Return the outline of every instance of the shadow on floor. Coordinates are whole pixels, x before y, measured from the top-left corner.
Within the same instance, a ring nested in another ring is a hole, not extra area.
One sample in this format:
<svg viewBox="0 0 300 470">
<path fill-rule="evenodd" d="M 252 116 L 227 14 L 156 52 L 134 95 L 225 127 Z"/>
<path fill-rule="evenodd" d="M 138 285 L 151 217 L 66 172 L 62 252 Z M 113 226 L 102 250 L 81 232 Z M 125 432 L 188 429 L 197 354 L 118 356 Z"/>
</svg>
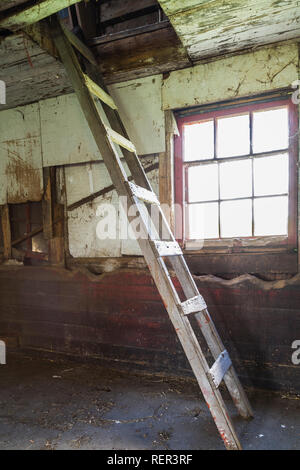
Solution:
<svg viewBox="0 0 300 470">
<path fill-rule="evenodd" d="M 225 449 L 209 412 L 194 381 L 114 371 L 100 365 L 81 363 L 66 360 L 54 361 L 17 355 L 8 356 L 8 364 L 0 367 L 0 449 L 58 449 L 157 450 L 172 450 Z M 238 416 L 230 401 L 226 400 L 238 434 L 244 449 L 300 449 L 300 398 L 258 391 L 250 393 L 250 400 L 255 412 L 255 419 L 246 422 Z"/>
</svg>

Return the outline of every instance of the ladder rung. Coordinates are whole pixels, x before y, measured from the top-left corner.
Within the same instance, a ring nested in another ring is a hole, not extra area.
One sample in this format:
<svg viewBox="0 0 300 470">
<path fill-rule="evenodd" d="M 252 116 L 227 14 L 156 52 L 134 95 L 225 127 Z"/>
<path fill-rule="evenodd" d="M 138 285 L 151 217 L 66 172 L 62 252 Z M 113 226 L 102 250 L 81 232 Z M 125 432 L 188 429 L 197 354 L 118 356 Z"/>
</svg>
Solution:
<svg viewBox="0 0 300 470">
<path fill-rule="evenodd" d="M 217 389 L 218 388 L 224 376 L 232 364 L 231 360 L 227 351 L 228 350 L 224 350 L 218 357 L 217 359 L 209 371 L 209 374 L 215 385 Z"/>
<path fill-rule="evenodd" d="M 89 76 L 83 73 L 86 85 L 91 93 L 96 96 L 103 102 L 105 103 L 113 109 L 117 109 L 117 107 L 114 102 L 114 101 L 108 93 L 107 93 L 92 80 L 91 80 Z"/>
<path fill-rule="evenodd" d="M 111 139 L 114 142 L 124 148 L 134 153 L 136 152 L 136 150 L 134 145 L 131 141 L 127 139 L 123 136 L 109 127 L 107 126 L 106 125 L 106 130 L 108 135 Z"/>
<path fill-rule="evenodd" d="M 151 240 L 151 245 L 155 248 L 157 255 L 157 257 L 170 256 L 182 255 L 183 254 L 181 249 L 179 245 L 176 241 L 167 241 L 153 240 L 152 242 Z"/>
<path fill-rule="evenodd" d="M 197 313 L 207 308 L 207 306 L 202 296 L 200 294 L 196 296 L 185 301 L 181 303 L 179 307 L 181 308 L 183 314 L 186 315 L 194 313 Z"/>
<path fill-rule="evenodd" d="M 159 205 L 159 201 L 155 193 L 135 184 L 131 182 L 127 182 L 126 184 L 128 185 L 133 196 L 134 196 L 143 201 L 148 203 L 153 204 Z"/>
</svg>

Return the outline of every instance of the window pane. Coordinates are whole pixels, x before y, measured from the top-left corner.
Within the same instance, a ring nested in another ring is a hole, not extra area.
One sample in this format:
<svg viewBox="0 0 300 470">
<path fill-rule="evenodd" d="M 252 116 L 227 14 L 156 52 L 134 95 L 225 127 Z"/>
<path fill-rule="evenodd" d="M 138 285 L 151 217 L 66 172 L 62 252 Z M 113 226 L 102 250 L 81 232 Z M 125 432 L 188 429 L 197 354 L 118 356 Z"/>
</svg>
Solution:
<svg viewBox="0 0 300 470">
<path fill-rule="evenodd" d="M 187 125 L 184 126 L 184 160 L 187 161 L 203 160 L 213 158 L 214 156 L 214 121 L 207 121 L 209 122 L 204 122 Z"/>
<path fill-rule="evenodd" d="M 261 196 L 266 195 L 288 193 L 289 173 L 288 154 L 281 154 L 281 155 L 258 158 L 254 158 L 254 192 L 255 196 Z"/>
<path fill-rule="evenodd" d="M 201 240 L 215 238 L 219 238 L 218 227 L 218 203 L 206 203 L 202 204 L 195 204 L 189 205 L 189 239 L 196 239 Z"/>
<path fill-rule="evenodd" d="M 256 236 L 279 235 L 287 235 L 288 231 L 288 199 L 287 195 L 282 197 L 254 199 L 254 233 Z"/>
<path fill-rule="evenodd" d="M 221 230 L 221 237 L 226 238 L 230 237 L 243 236 L 251 236 L 252 232 L 252 203 L 251 199 L 247 200 L 237 201 L 227 201 L 221 202 L 220 210 Z"/>
<path fill-rule="evenodd" d="M 249 114 L 245 115 L 222 118 L 218 119 L 217 124 L 217 157 L 220 158 L 235 156 L 246 155 L 250 153 L 250 141 L 249 118 Z"/>
<path fill-rule="evenodd" d="M 218 171 L 217 164 L 204 164 L 197 166 L 193 167 L 189 167 L 188 172 L 188 192 L 189 202 L 214 200 L 218 199 Z"/>
<path fill-rule="evenodd" d="M 288 109 L 285 107 L 280 109 L 255 112 L 253 114 L 253 152 L 256 153 L 281 149 L 288 148 Z"/>
<path fill-rule="evenodd" d="M 252 167 L 250 159 L 245 161 L 235 161 L 225 162 L 220 164 L 220 193 L 221 199 L 225 199 L 243 197 L 252 197 Z"/>
</svg>

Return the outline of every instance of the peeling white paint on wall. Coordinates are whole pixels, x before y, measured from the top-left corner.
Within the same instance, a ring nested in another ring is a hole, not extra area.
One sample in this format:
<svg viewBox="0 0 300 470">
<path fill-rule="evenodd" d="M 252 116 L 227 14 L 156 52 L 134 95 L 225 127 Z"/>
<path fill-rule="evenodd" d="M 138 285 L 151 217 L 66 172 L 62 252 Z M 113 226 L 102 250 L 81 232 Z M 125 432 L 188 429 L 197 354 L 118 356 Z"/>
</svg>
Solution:
<svg viewBox="0 0 300 470">
<path fill-rule="evenodd" d="M 127 240 L 122 240 L 121 245 L 121 251 L 122 255 L 132 255 L 130 256 L 138 255 L 142 255 L 139 245 L 137 241 L 133 239 L 125 239 Z M 153 189 L 155 193 L 159 196 L 159 174 L 158 170 L 153 170 L 147 174 L 147 176 Z M 156 161 L 158 162 L 158 157 L 155 158 L 151 157 L 143 157 L 142 162 L 144 166 L 148 166 L 152 164 Z"/>
<path fill-rule="evenodd" d="M 109 203 L 114 205 L 118 212 L 118 197 L 116 191 L 112 191 L 104 196 L 96 199 L 89 203 L 82 206 L 77 209 L 68 212 L 68 222 L 69 246 L 70 254 L 74 257 L 105 257 L 110 256 L 117 257 L 121 255 L 121 244 L 119 240 L 99 240 L 96 235 L 96 229 L 101 217 L 97 215 L 97 209 L 100 204 L 105 203 Z M 99 163 L 66 167 L 65 174 L 67 201 L 68 206 L 80 199 L 89 195 L 93 192 L 90 185 L 91 181 L 95 192 L 112 184 L 109 175 L 103 162 Z M 116 236 L 118 233 L 119 229 L 117 223 L 116 228 Z"/>
<path fill-rule="evenodd" d="M 82 165 L 78 165 L 67 167 L 65 169 L 67 204 L 70 205 L 85 197 L 90 195 L 93 191 L 90 184 L 92 184 L 95 192 L 112 184 L 111 180 L 105 165 L 102 161 L 98 163 L 89 163 Z"/>
<path fill-rule="evenodd" d="M 84 162 L 102 159 L 86 121 L 75 94 L 69 94 L 41 101 L 40 102 L 41 128 L 43 151 L 43 164 L 45 167 L 65 164 Z"/>
<path fill-rule="evenodd" d="M 169 18 L 179 38 L 187 50 L 189 56 L 193 62 L 208 57 L 214 57 L 226 53 L 230 53 L 260 46 L 284 41 L 299 37 L 299 3 L 294 0 L 244 0 L 234 1 L 215 0 L 211 1 L 189 0 L 158 0 L 162 7 Z"/>
<path fill-rule="evenodd" d="M 157 153 L 165 151 L 164 114 L 162 110 L 161 96 L 162 78 L 162 74 L 120 83 L 109 86 L 109 91 L 118 107 L 120 114 L 130 138 L 134 142 L 138 155 L 143 155 Z"/>
<path fill-rule="evenodd" d="M 136 240 L 120 240 L 119 233 L 119 206 L 117 192 L 113 190 L 89 203 L 85 204 L 79 208 L 68 212 L 68 221 L 69 247 L 70 253 L 74 258 L 83 257 L 117 257 L 123 254 L 130 255 L 142 255 Z M 66 167 L 65 172 L 67 203 L 69 205 L 89 195 L 94 191 L 98 191 L 112 184 L 110 177 L 104 164 L 105 163 L 101 163 L 78 165 L 70 167 Z M 101 218 L 97 213 L 97 209 L 104 204 L 113 204 L 117 215 L 116 219 L 115 232 L 118 239 L 114 240 L 100 240 L 96 234 L 97 225 Z M 158 194 L 158 171 L 154 170 L 147 174 L 153 187 L 154 191 Z M 157 161 L 158 157 L 143 157 L 142 161 L 145 166 L 151 165 Z M 92 181 L 94 190 L 91 192 L 90 182 Z M 126 173 L 129 173 L 125 164 Z"/>
<path fill-rule="evenodd" d="M 2 111 L 0 113 L 0 169 L 1 173 L 0 190 L 0 204 L 25 202 L 29 200 L 34 201 L 40 200 L 43 193 L 43 179 L 41 149 L 40 128 L 39 107 L 38 102 L 34 104 Z"/>
<path fill-rule="evenodd" d="M 164 113 L 162 109 L 173 109 L 216 102 L 227 99 L 255 94 L 290 86 L 299 76 L 298 44 L 289 44 L 269 47 L 245 54 L 223 59 L 189 68 L 172 72 L 169 77 L 162 82 L 162 75 L 111 85 L 110 90 L 118 106 L 128 132 L 136 146 L 139 154 L 150 154 L 162 152 L 165 146 Z M 31 200 L 36 200 L 42 196 L 42 166 L 98 161 L 65 168 L 67 204 L 69 205 L 92 193 L 110 185 L 111 181 L 104 163 L 99 162 L 100 155 L 74 94 L 68 94 L 29 105 L 0 112 L 0 204 L 6 203 L 8 194 L 9 202 Z M 104 257 L 141 254 L 137 242 L 133 240 L 119 241 L 99 240 L 96 236 L 96 226 L 100 219 L 96 214 L 98 204 L 106 201 L 118 205 L 117 193 L 113 191 L 69 213 L 68 227 L 70 252 L 75 257 Z M 28 175 L 36 177 L 33 183 L 21 185 L 12 172 L 7 172 L 8 161 L 14 164 L 25 163 L 30 166 Z M 148 176 L 158 194 L 158 171 L 154 170 Z M 155 156 L 141 159 L 147 165 L 153 163 Z"/>
<path fill-rule="evenodd" d="M 41 101 L 40 102 L 41 126 L 43 149 L 43 166 L 50 166 L 91 161 L 102 159 L 75 94 L 69 94 Z M 164 136 L 164 115 L 161 104 L 161 90 L 162 78 L 160 74 L 154 77 L 148 77 L 111 86 L 110 91 L 118 107 L 125 126 L 131 139 L 135 143 L 138 154 L 142 155 L 163 152 L 165 147 Z"/>
<path fill-rule="evenodd" d="M 96 215 L 100 201 L 95 200 L 92 204 L 85 205 L 68 213 L 69 248 L 70 253 L 74 258 L 81 257 L 117 257 L 121 256 L 121 243 L 119 239 L 111 240 L 112 239 L 99 240 L 96 235 L 97 225 L 101 218 L 102 217 Z M 116 226 L 116 233 L 118 236 L 119 230 L 118 223 Z M 118 210 L 118 204 L 116 204 L 116 210 Z"/>
<path fill-rule="evenodd" d="M 162 105 L 165 110 L 205 104 L 238 97 L 256 94 L 289 86 L 298 77 L 299 63 L 297 43 L 293 44 L 281 45 L 263 48 L 254 52 L 216 60 L 216 61 L 198 65 L 194 67 L 172 72 L 168 78 L 164 80 L 162 87 Z"/>
</svg>

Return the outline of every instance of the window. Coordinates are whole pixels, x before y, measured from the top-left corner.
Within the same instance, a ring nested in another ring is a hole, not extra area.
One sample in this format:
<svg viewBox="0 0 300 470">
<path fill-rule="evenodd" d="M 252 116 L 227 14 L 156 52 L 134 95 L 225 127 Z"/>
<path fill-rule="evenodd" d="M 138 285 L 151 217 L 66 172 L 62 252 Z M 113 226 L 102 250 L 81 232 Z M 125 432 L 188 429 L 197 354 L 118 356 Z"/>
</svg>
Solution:
<svg viewBox="0 0 300 470">
<path fill-rule="evenodd" d="M 274 101 L 253 103 L 241 106 L 233 105 L 218 110 L 179 115 L 178 122 L 180 135 L 175 142 L 175 160 L 176 202 L 183 205 L 183 219 L 175 221 L 183 226 L 183 239 L 186 247 L 197 247 L 196 240 L 204 240 L 208 242 L 226 243 L 235 238 L 243 239 L 250 244 L 259 238 L 272 238 L 282 245 L 296 246 L 297 166 L 297 123 L 296 106 L 287 98 Z"/>
</svg>

